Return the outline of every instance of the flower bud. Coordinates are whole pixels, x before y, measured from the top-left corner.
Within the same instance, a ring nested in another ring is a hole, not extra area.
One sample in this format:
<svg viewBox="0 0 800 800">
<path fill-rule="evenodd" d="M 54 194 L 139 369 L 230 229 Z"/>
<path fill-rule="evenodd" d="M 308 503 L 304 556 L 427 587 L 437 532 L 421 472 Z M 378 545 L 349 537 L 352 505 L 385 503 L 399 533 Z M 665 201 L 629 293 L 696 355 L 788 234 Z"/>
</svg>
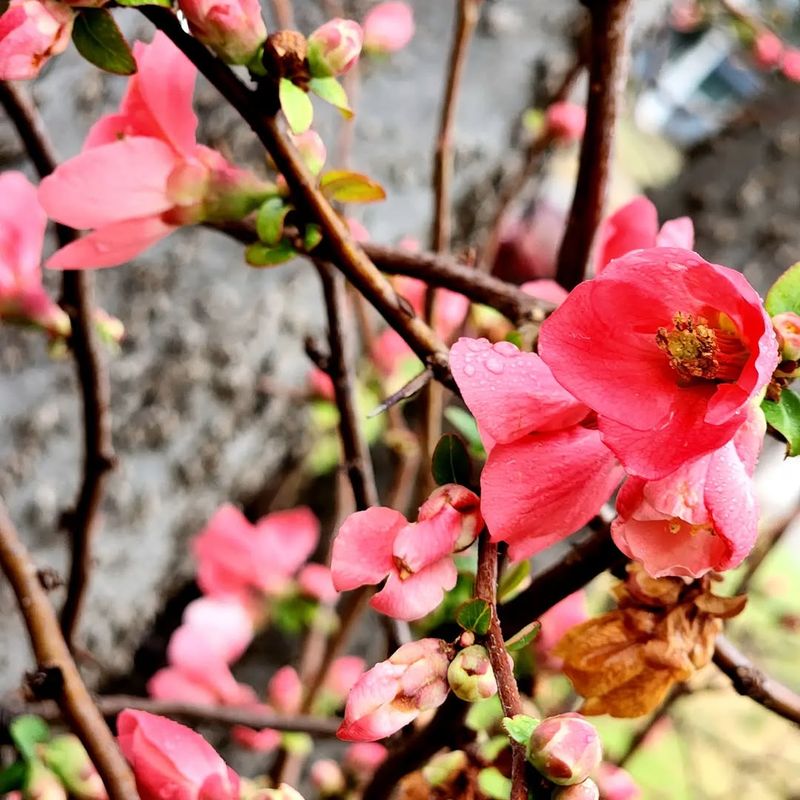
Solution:
<svg viewBox="0 0 800 800">
<path fill-rule="evenodd" d="M 311 766 L 310 771 L 310 781 L 323 797 L 328 796 L 341 794 L 345 789 L 345 780 L 344 775 L 338 763 L 330 759 L 323 759 L 315 761 Z"/>
<path fill-rule="evenodd" d="M 779 339 L 779 343 L 781 350 L 781 354 L 784 360 L 796 361 L 800 360 L 800 316 L 792 312 L 787 312 L 776 315 L 772 318 L 772 322 Z"/>
<path fill-rule="evenodd" d="M 41 762 L 37 760 L 33 760 L 28 763 L 28 771 L 22 791 L 23 800 L 66 800 L 67 796 L 66 790 L 56 775 Z"/>
<path fill-rule="evenodd" d="M 792 48 L 785 50 L 781 66 L 782 74 L 788 79 L 794 82 L 800 82 L 800 50 Z"/>
<path fill-rule="evenodd" d="M 418 515 L 418 521 L 429 520 L 448 506 L 454 509 L 461 515 L 461 531 L 454 545 L 454 551 L 460 551 L 471 545 L 481 531 L 484 525 L 483 517 L 480 512 L 480 498 L 474 493 L 465 487 L 458 484 L 446 484 L 437 488 L 421 506 Z"/>
<path fill-rule="evenodd" d="M 360 54 L 363 40 L 362 28 L 355 21 L 335 18 L 316 29 L 309 37 L 307 57 L 311 74 L 315 77 L 325 77 L 336 76 L 346 73 L 356 62 Z"/>
<path fill-rule="evenodd" d="M 596 783 L 592 779 L 587 779 L 580 783 L 555 789 L 552 795 L 552 800 L 599 800 L 600 796 L 599 789 Z"/>
<path fill-rule="evenodd" d="M 422 774 L 428 785 L 433 788 L 443 785 L 454 779 L 467 768 L 469 759 L 463 750 L 455 750 L 435 756 L 423 767 Z"/>
<path fill-rule="evenodd" d="M 279 669 L 272 677 L 269 682 L 267 692 L 269 702 L 279 713 L 294 714 L 300 710 L 303 692 L 303 688 L 298 674 L 292 666 L 286 666 Z"/>
<path fill-rule="evenodd" d="M 125 335 L 125 330 L 124 325 L 121 320 L 109 314 L 101 308 L 95 308 L 93 318 L 95 330 L 101 340 L 107 344 L 112 345 L 119 344 Z"/>
<path fill-rule="evenodd" d="M 288 133 L 290 138 L 297 149 L 305 165 L 311 174 L 315 176 L 320 173 L 325 163 L 327 155 L 326 147 L 318 133 L 312 129 L 310 129 L 301 134 L 294 134 Z"/>
<path fill-rule="evenodd" d="M 347 771 L 361 781 L 367 780 L 387 757 L 388 753 L 386 746 L 373 742 L 359 742 L 350 746 L 345 755 L 344 766 Z"/>
<path fill-rule="evenodd" d="M 447 676 L 450 687 L 459 698 L 468 702 L 474 702 L 494 696 L 497 692 L 497 685 L 487 649 L 481 645 L 473 645 L 460 651 L 453 660 L 448 669 Z"/>
<path fill-rule="evenodd" d="M 596 730 L 584 717 L 576 713 L 566 713 L 546 719 L 535 728 L 528 745 L 528 759 L 539 772 L 549 780 L 558 785 L 569 786 L 585 781 L 593 770 L 597 768 L 602 758 L 602 750 L 600 740 Z"/>
<path fill-rule="evenodd" d="M 779 65 L 783 54 L 783 44 L 780 38 L 770 31 L 763 31 L 758 33 L 753 43 L 753 55 L 758 66 L 764 69 L 770 69 Z"/>
<path fill-rule="evenodd" d="M 379 3 L 368 12 L 363 21 L 364 39 L 364 50 L 373 53 L 392 53 L 400 50 L 408 44 L 414 33 L 414 23 L 413 12 L 409 4 L 400 0 L 394 1 Z"/>
<path fill-rule="evenodd" d="M 625 769 L 604 761 L 600 766 L 595 776 L 604 800 L 638 800 L 641 796 L 641 791 L 631 775 Z"/>
<path fill-rule="evenodd" d="M 297 790 L 285 783 L 281 783 L 277 789 L 267 789 L 262 796 L 265 800 L 305 800 Z"/>
<path fill-rule="evenodd" d="M 551 138 L 563 143 L 568 143 L 576 141 L 582 138 L 586 123 L 586 112 L 583 107 L 574 103 L 564 101 L 552 104 L 546 111 L 546 129 Z"/>
<path fill-rule="evenodd" d="M 246 64 L 255 58 L 267 35 L 266 27 L 261 14 L 261 7 L 258 0 L 179 0 L 179 5 L 188 22 L 191 32 L 228 64 Z"/>
<path fill-rule="evenodd" d="M 70 794 L 79 800 L 105 800 L 107 795 L 102 781 L 80 740 L 74 734 L 55 736 L 47 745 L 43 752 L 43 760 L 47 767 L 56 774 Z"/>
</svg>

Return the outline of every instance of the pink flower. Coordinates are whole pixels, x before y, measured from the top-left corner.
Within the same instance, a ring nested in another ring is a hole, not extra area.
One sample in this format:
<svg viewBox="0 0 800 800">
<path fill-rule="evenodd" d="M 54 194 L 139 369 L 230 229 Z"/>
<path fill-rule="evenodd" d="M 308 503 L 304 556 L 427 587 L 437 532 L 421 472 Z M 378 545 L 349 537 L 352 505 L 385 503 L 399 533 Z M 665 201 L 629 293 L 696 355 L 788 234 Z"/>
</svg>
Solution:
<svg viewBox="0 0 800 800">
<path fill-rule="evenodd" d="M 551 655 L 551 652 L 567 631 L 589 618 L 586 593 L 584 590 L 578 590 L 559 602 L 541 616 L 539 620 L 541 627 L 539 634 L 534 641 L 534 649 L 544 665 L 554 669 L 560 669 L 561 660 Z"/>
<path fill-rule="evenodd" d="M 765 417 L 758 407 L 751 406 L 747 422 L 740 427 L 733 439 L 719 449 L 683 466 L 666 477 L 654 482 L 632 477 L 625 482 L 617 498 L 618 516 L 612 524 L 612 537 L 619 548 L 628 556 L 642 563 L 646 571 L 654 577 L 672 576 L 699 577 L 711 570 L 722 571 L 738 566 L 754 546 L 758 530 L 758 510 L 752 476 L 766 429 Z"/>
<path fill-rule="evenodd" d="M 333 661 L 323 684 L 323 691 L 339 702 L 343 702 L 353 686 L 361 676 L 364 671 L 365 663 L 362 658 L 355 656 L 343 656 Z"/>
<path fill-rule="evenodd" d="M 547 108 L 545 118 L 547 132 L 551 138 L 564 143 L 574 142 L 582 138 L 586 123 L 586 112 L 584 107 L 568 101 L 555 102 Z"/>
<path fill-rule="evenodd" d="M 294 714 L 299 711 L 303 693 L 303 687 L 297 672 L 292 666 L 284 666 L 277 671 L 269 681 L 267 693 L 270 705 L 279 713 L 288 714 Z"/>
<path fill-rule="evenodd" d="M 348 748 L 345 755 L 344 765 L 346 769 L 362 780 L 368 779 L 386 758 L 388 754 L 387 748 L 383 745 L 373 742 L 357 742 Z"/>
<path fill-rule="evenodd" d="M 40 184 L 39 200 L 51 218 L 76 228 L 94 231 L 54 253 L 46 266 L 59 269 L 77 269 L 113 266 L 125 262 L 173 232 L 178 226 L 208 219 L 234 219 L 245 215 L 264 197 L 267 188 L 248 173 L 232 166 L 218 153 L 195 142 L 197 119 L 191 108 L 196 69 L 163 33 L 157 31 L 150 45 L 137 42 L 133 48 L 139 72 L 130 79 L 119 113 L 102 117 L 91 129 L 81 154 L 63 163 Z"/>
<path fill-rule="evenodd" d="M 608 263 L 635 250 L 657 247 L 674 247 L 690 250 L 694 247 L 694 229 L 692 221 L 688 216 L 666 221 L 659 230 L 657 211 L 653 203 L 647 198 L 639 196 L 623 206 L 605 220 L 600 228 L 595 273 L 599 274 Z"/>
<path fill-rule="evenodd" d="M 259 49 L 267 37 L 267 30 L 261 14 L 261 6 L 258 0 L 180 0 L 179 5 L 188 22 L 191 32 L 225 61 L 231 64 L 248 64 L 258 53 Z"/>
<path fill-rule="evenodd" d="M 117 717 L 118 739 L 121 750 L 132 767 L 141 800 L 162 800 L 166 796 L 176 800 L 239 800 L 239 778 L 201 736 L 188 728 L 169 719 L 144 712 L 126 709 Z"/>
<path fill-rule="evenodd" d="M 489 456 L 481 476 L 481 510 L 494 541 L 508 541 L 512 559 L 528 557 L 581 528 L 596 513 L 623 477 L 612 453 L 603 445 L 590 409 L 561 388 L 540 356 L 520 351 L 512 343 L 462 338 L 450 350 L 450 366 L 467 406 L 475 418 Z"/>
<path fill-rule="evenodd" d="M 281 732 L 268 728 L 257 730 L 241 725 L 236 725 L 231 728 L 231 735 L 235 742 L 244 748 L 255 752 L 268 753 L 276 749 L 281 744 Z"/>
<path fill-rule="evenodd" d="M 334 402 L 335 398 L 333 382 L 328 374 L 317 367 L 313 367 L 308 374 L 308 383 L 310 390 L 315 397 L 326 400 L 330 402 Z"/>
<path fill-rule="evenodd" d="M 421 712 L 438 707 L 448 695 L 447 671 L 452 654 L 450 647 L 441 640 L 429 638 L 402 645 L 388 660 L 378 663 L 361 677 L 352 689 L 348 698 L 343 721 L 337 733 L 338 738 L 349 741 L 372 741 L 389 736 L 415 719 Z"/>
<path fill-rule="evenodd" d="M 562 286 L 555 281 L 550 279 L 538 279 L 533 281 L 529 281 L 521 285 L 521 289 L 528 294 L 541 300 L 552 303 L 556 306 L 560 305 L 567 297 L 568 293 Z"/>
<path fill-rule="evenodd" d="M 784 53 L 782 62 L 781 69 L 785 77 L 790 80 L 796 82 L 800 82 L 800 50 L 791 48 L 787 48 Z"/>
<path fill-rule="evenodd" d="M 764 69 L 772 69 L 780 64 L 783 53 L 784 47 L 782 40 L 775 34 L 767 30 L 763 30 L 757 34 L 753 44 L 753 55 L 758 66 Z"/>
<path fill-rule="evenodd" d="M 368 12 L 363 21 L 364 39 L 364 47 L 368 52 L 379 53 L 392 53 L 400 50 L 407 46 L 414 34 L 414 22 L 413 11 L 408 3 L 399 1 L 380 2 Z"/>
<path fill-rule="evenodd" d="M 642 792 L 630 774 L 626 770 L 608 762 L 602 762 L 598 768 L 595 778 L 600 789 L 603 800 L 639 800 Z"/>
<path fill-rule="evenodd" d="M 634 252 L 611 263 L 598 277 L 579 285 L 541 327 L 539 352 L 562 386 L 597 412 L 601 436 L 631 474 L 653 480 L 665 477 L 688 462 L 717 449 L 731 439 L 746 418 L 748 404 L 768 383 L 779 359 L 774 331 L 757 294 L 739 272 L 706 262 L 695 253 L 674 248 L 656 248 Z"/>
<path fill-rule="evenodd" d="M 419 619 L 437 607 L 441 602 L 445 591 L 452 589 L 456 583 L 457 572 L 452 555 L 467 527 L 476 536 L 480 529 L 473 519 L 478 507 L 478 497 L 462 487 L 458 487 L 473 497 L 472 507 L 459 510 L 449 504 L 444 505 L 429 517 L 410 524 L 401 513 L 390 508 L 374 507 L 350 515 L 342 525 L 333 543 L 331 566 L 335 589 L 346 591 L 362 586 L 376 584 L 387 578 L 383 588 L 371 598 L 370 603 L 379 612 L 399 619 L 410 620 Z"/>
<path fill-rule="evenodd" d="M 217 511 L 207 525 L 195 539 L 193 545 L 198 564 L 197 580 L 204 593 L 210 596 L 236 598 L 246 606 L 260 595 L 275 595 L 284 592 L 290 585 L 293 576 L 315 549 L 319 538 L 319 523 L 310 510 L 305 508 L 276 512 L 261 519 L 253 526 L 237 508 L 226 504 Z"/>
<path fill-rule="evenodd" d="M 782 358 L 787 360 L 796 361 L 800 360 L 800 316 L 792 312 L 786 312 L 775 315 L 772 319 L 773 326 L 778 336 L 778 340 L 781 351 Z"/>
<path fill-rule="evenodd" d="M 316 29 L 308 38 L 308 52 L 307 56 L 311 73 L 315 77 L 325 77 L 336 76 L 347 73 L 357 61 L 361 51 L 363 40 L 363 33 L 361 27 L 355 21 L 338 18 L 334 18 Z"/>
<path fill-rule="evenodd" d="M 36 324 L 57 336 L 67 336 L 70 331 L 70 322 L 65 312 L 48 296 L 43 287 L 40 264 L 47 219 L 46 214 L 39 204 L 35 188 L 20 171 L 0 173 L 0 319 Z"/>
<path fill-rule="evenodd" d="M 534 729 L 528 746 L 529 760 L 540 773 L 558 785 L 567 786 L 583 783 L 599 765 L 602 757 L 602 746 L 596 729 L 580 714 L 570 712 L 547 718 Z"/>
<path fill-rule="evenodd" d="M 301 569 L 297 577 L 298 587 L 303 594 L 326 603 L 336 600 L 338 593 L 333 584 L 331 572 L 329 568 L 321 564 L 309 563 Z"/>
<path fill-rule="evenodd" d="M 0 17 L 0 80 L 20 80 L 34 78 L 49 58 L 64 51 L 69 43 L 75 14 L 66 4 L 52 0 L 11 0 L 6 10 Z"/>
</svg>

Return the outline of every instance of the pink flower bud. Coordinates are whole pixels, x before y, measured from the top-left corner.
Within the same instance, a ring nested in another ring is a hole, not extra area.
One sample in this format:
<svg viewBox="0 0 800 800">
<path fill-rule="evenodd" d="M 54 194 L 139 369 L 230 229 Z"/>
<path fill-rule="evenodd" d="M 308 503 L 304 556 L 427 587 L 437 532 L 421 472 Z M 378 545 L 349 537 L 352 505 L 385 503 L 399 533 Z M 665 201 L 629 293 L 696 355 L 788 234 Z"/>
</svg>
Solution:
<svg viewBox="0 0 800 800">
<path fill-rule="evenodd" d="M 279 713 L 292 714 L 298 713 L 302 699 L 303 689 L 298 673 L 292 666 L 285 666 L 278 670 L 269 681 L 267 693 L 269 702 Z"/>
<path fill-rule="evenodd" d="M 453 660 L 448 669 L 447 676 L 450 687 L 459 698 L 467 702 L 474 702 L 494 696 L 497 692 L 497 685 L 487 649 L 480 645 L 473 645 L 460 651 Z"/>
<path fill-rule="evenodd" d="M 443 640 L 428 638 L 402 645 L 388 660 L 378 663 L 357 681 L 349 695 L 343 721 L 337 733 L 340 739 L 351 741 L 371 741 L 389 736 L 416 718 L 421 712 L 438 707 L 445 699 L 448 693 L 447 672 L 451 657 L 450 647 Z"/>
<path fill-rule="evenodd" d="M 95 308 L 93 318 L 95 329 L 101 340 L 109 344 L 119 344 L 125 335 L 125 330 L 124 325 L 121 320 L 109 314 L 101 308 Z"/>
<path fill-rule="evenodd" d="M 261 14 L 261 7 L 258 0 L 179 0 L 180 9 L 186 17 L 192 33 L 225 61 L 231 64 L 246 64 L 254 58 L 267 37 L 267 30 Z"/>
<path fill-rule="evenodd" d="M 257 730 L 246 726 L 236 725 L 231 730 L 231 734 L 234 741 L 242 747 L 253 752 L 268 753 L 278 748 L 281 743 L 281 736 L 280 732 L 268 728 Z"/>
<path fill-rule="evenodd" d="M 596 730 L 584 717 L 576 713 L 566 713 L 546 719 L 535 728 L 528 745 L 528 759 L 541 774 L 553 783 L 564 786 L 578 784 L 586 780 L 602 761 L 602 747 Z"/>
<path fill-rule="evenodd" d="M 372 742 L 358 742 L 349 747 L 345 756 L 344 765 L 346 769 L 360 780 L 367 780 L 386 758 L 388 754 L 387 748 L 380 744 Z"/>
<path fill-rule="evenodd" d="M 781 70 L 786 78 L 794 82 L 800 82 L 800 50 L 794 49 L 788 49 L 784 52 Z"/>
<path fill-rule="evenodd" d="M 323 688 L 326 692 L 335 697 L 339 702 L 343 702 L 347 695 L 364 672 L 365 664 L 364 660 L 356 656 L 343 656 L 334 660 L 329 669 L 324 681 Z"/>
<path fill-rule="evenodd" d="M 626 770 L 608 762 L 603 762 L 597 770 L 596 779 L 604 800 L 638 800 L 641 796 L 641 791 L 631 775 Z"/>
<path fill-rule="evenodd" d="M 327 77 L 345 74 L 357 61 L 361 51 L 363 36 L 361 27 L 355 21 L 335 18 L 316 29 L 308 38 L 308 49 L 307 56 L 311 73 L 315 77 Z"/>
<path fill-rule="evenodd" d="M 333 402 L 335 398 L 333 384 L 329 375 L 317 367 L 313 367 L 308 374 L 308 384 L 310 392 L 316 397 Z"/>
<path fill-rule="evenodd" d="M 413 11 L 408 3 L 399 1 L 381 2 L 372 8 L 365 17 L 363 22 L 364 38 L 364 50 L 375 53 L 391 53 L 401 50 L 409 43 L 414 33 L 414 24 Z"/>
<path fill-rule="evenodd" d="M 779 65 L 782 57 L 784 48 L 782 40 L 776 35 L 769 31 L 762 31 L 757 34 L 753 44 L 753 55 L 758 66 L 764 69 L 770 69 Z"/>
<path fill-rule="evenodd" d="M 800 360 L 800 316 L 792 312 L 786 312 L 777 315 L 771 319 L 778 336 L 783 359 L 787 360 L 796 361 Z"/>
<path fill-rule="evenodd" d="M 327 151 L 323 141 L 317 132 L 312 129 L 310 129 L 301 134 L 288 134 L 299 153 L 303 161 L 311 174 L 315 176 L 320 173 L 325 163 L 327 155 Z"/>
<path fill-rule="evenodd" d="M 454 551 L 460 551 L 471 545 L 483 528 L 484 522 L 480 510 L 480 498 L 474 493 L 465 487 L 458 484 L 446 484 L 435 489 L 419 509 L 418 521 L 430 520 L 446 508 L 455 509 L 461 516 L 461 531 L 454 545 Z"/>
<path fill-rule="evenodd" d="M 67 793 L 64 787 L 56 775 L 38 760 L 33 760 L 29 762 L 22 796 L 28 800 L 67 800 Z"/>
<path fill-rule="evenodd" d="M 546 128 L 549 135 L 552 139 L 565 143 L 576 141 L 582 138 L 586 123 L 586 112 L 584 107 L 571 102 L 563 101 L 552 104 L 546 111 Z"/>
<path fill-rule="evenodd" d="M 107 795 L 102 781 L 80 740 L 74 735 L 68 734 L 54 737 L 47 745 L 43 753 L 44 762 L 49 769 L 56 774 L 63 785 L 76 800 L 106 800 Z"/>
<path fill-rule="evenodd" d="M 75 14 L 66 4 L 52 0 L 11 0 L 7 9 L 0 17 L 0 80 L 20 80 L 34 78 L 49 58 L 64 51 L 69 42 Z"/>
<path fill-rule="evenodd" d="M 597 784 L 591 778 L 574 785 L 557 788 L 552 795 L 552 800 L 599 800 L 600 794 Z"/>
<path fill-rule="evenodd" d="M 344 775 L 338 763 L 330 759 L 322 759 L 316 761 L 311 765 L 310 772 L 310 779 L 315 788 L 319 791 L 322 796 L 339 795 L 345 790 L 345 780 Z"/>
</svg>

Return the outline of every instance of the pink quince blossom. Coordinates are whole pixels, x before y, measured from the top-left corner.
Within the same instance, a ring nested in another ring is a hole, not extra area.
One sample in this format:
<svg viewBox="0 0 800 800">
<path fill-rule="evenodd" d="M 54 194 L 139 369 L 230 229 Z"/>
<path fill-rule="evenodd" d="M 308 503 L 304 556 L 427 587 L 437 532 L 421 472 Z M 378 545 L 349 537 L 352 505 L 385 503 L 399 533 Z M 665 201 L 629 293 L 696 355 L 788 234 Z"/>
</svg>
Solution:
<svg viewBox="0 0 800 800">
<path fill-rule="evenodd" d="M 694 229 L 692 221 L 689 217 L 682 217 L 667 221 L 659 228 L 656 206 L 647 198 L 639 195 L 605 219 L 601 226 L 598 238 L 598 249 L 594 272 L 599 275 L 608 263 L 635 250 L 657 247 L 674 247 L 692 251 L 694 245 Z"/>
<path fill-rule="evenodd" d="M 0 80 L 21 80 L 35 78 L 49 58 L 64 51 L 69 44 L 75 13 L 67 4 L 53 0 L 11 0 L 6 10 L 0 17 Z"/>
<path fill-rule="evenodd" d="M 489 456 L 481 476 L 481 509 L 493 541 L 507 541 L 512 559 L 524 559 L 581 528 L 597 512 L 624 476 L 612 453 L 603 445 L 591 410 L 561 387 L 539 355 L 519 351 L 510 341 L 491 344 L 488 340 L 461 338 L 450 350 L 450 366 L 465 402 L 475 418 Z"/>
<path fill-rule="evenodd" d="M 210 596 L 236 598 L 247 607 L 262 595 L 274 596 L 285 592 L 291 585 L 292 577 L 315 550 L 319 537 L 319 523 L 310 510 L 303 507 L 266 515 L 253 526 L 235 506 L 224 504 L 192 543 L 198 563 L 197 580 L 204 593 Z"/>
<path fill-rule="evenodd" d="M 336 600 L 338 593 L 334 586 L 330 569 L 322 564 L 314 563 L 304 565 L 297 576 L 297 584 L 300 591 L 307 596 L 326 603 Z"/>
<path fill-rule="evenodd" d="M 586 111 L 584 107 L 572 102 L 562 101 L 554 103 L 547 108 L 545 116 L 545 121 L 547 133 L 551 138 L 564 143 L 574 142 L 582 138 L 586 123 Z"/>
<path fill-rule="evenodd" d="M 562 661 L 550 653 L 567 631 L 589 618 L 586 591 L 578 590 L 557 603 L 539 618 L 541 626 L 540 632 L 534 641 L 534 650 L 544 666 L 554 669 L 559 669 Z"/>
<path fill-rule="evenodd" d="M 782 74 L 788 79 L 795 82 L 800 82 L 800 50 L 792 48 L 785 50 L 781 66 Z"/>
<path fill-rule="evenodd" d="M 141 800 L 163 800 L 166 796 L 176 800 L 239 800 L 239 777 L 201 736 L 188 728 L 169 719 L 141 711 L 126 709 L 120 713 L 117 719 L 118 739 L 121 750 L 132 768 Z"/>
<path fill-rule="evenodd" d="M 252 61 L 267 37 L 267 30 L 263 19 L 259 0 L 179 0 L 179 6 L 186 18 L 192 33 L 225 61 L 231 64 L 247 64 Z"/>
<path fill-rule="evenodd" d="M 273 675 L 268 684 L 267 695 L 268 701 L 275 710 L 284 714 L 294 714 L 299 711 L 302 699 L 303 691 L 301 680 L 296 670 L 290 666 L 284 666 Z"/>
<path fill-rule="evenodd" d="M 354 21 L 340 18 L 335 18 L 325 23 L 310 34 L 308 38 L 308 64 L 313 77 L 326 77 L 342 75 L 350 70 L 358 60 L 363 42 L 363 32 L 360 25 Z"/>
<path fill-rule="evenodd" d="M 753 43 L 753 55 L 758 66 L 764 69 L 771 69 L 779 65 L 782 58 L 784 47 L 782 40 L 775 34 L 770 31 L 764 30 L 757 34 Z"/>
<path fill-rule="evenodd" d="M 633 252 L 612 262 L 598 277 L 580 284 L 542 326 L 538 350 L 559 384 L 595 411 L 604 443 L 614 452 L 630 474 L 652 480 L 665 477 L 688 462 L 722 447 L 745 421 L 749 404 L 769 382 L 779 359 L 775 334 L 756 292 L 738 271 L 709 263 L 691 251 L 674 248 L 654 248 Z"/>
<path fill-rule="evenodd" d="M 382 2 L 371 8 L 363 20 L 364 42 L 364 49 L 373 53 L 392 53 L 400 50 L 407 46 L 414 34 L 415 29 L 413 11 L 409 4 L 398 0 Z"/>
<path fill-rule="evenodd" d="M 438 707 L 448 695 L 447 670 L 453 654 L 449 645 L 440 639 L 427 638 L 403 645 L 387 660 L 377 664 L 364 674 L 353 687 L 348 698 L 343 721 L 337 733 L 338 738 L 348 741 L 372 741 L 387 737 L 415 719 L 421 712 Z"/>
<path fill-rule="evenodd" d="M 94 229 L 89 234 L 57 251 L 45 265 L 51 268 L 72 269 L 107 267 L 126 262 L 181 226 L 209 219 L 231 219 L 243 216 L 264 196 L 268 188 L 249 173 L 231 166 L 218 152 L 196 143 L 197 119 L 191 107 L 196 71 L 194 65 L 159 31 L 149 45 L 137 41 L 133 49 L 139 72 L 130 79 L 118 113 L 102 117 L 91 129 L 81 153 L 61 165 L 40 184 L 39 199 L 51 219 L 79 229 Z"/>
<path fill-rule="evenodd" d="M 455 550 L 465 547 L 477 536 L 482 526 L 478 497 L 464 487 L 454 486 L 453 492 L 460 498 L 454 503 L 444 503 L 434 510 L 423 505 L 417 523 L 411 523 L 398 511 L 384 507 L 374 507 L 352 514 L 344 521 L 333 543 L 331 566 L 334 584 L 338 591 L 347 591 L 361 586 L 377 584 L 387 578 L 384 586 L 369 602 L 379 612 L 399 619 L 412 620 L 422 618 L 441 603 L 444 592 L 453 588 L 457 579 L 457 571 L 451 555 Z"/>
<path fill-rule="evenodd" d="M 639 800 L 642 795 L 641 790 L 627 770 L 605 761 L 600 764 L 594 777 L 600 789 L 602 800 Z"/>
<path fill-rule="evenodd" d="M 641 562 L 648 573 L 654 577 L 675 576 L 698 578 L 711 570 L 722 571 L 738 566 L 754 546 L 758 531 L 758 509 L 752 477 L 766 430 L 764 415 L 758 407 L 750 406 L 747 420 L 739 429 L 732 440 L 719 449 L 683 466 L 666 477 L 652 482 L 630 476 L 617 497 L 618 516 L 612 524 L 612 537 L 619 548 L 629 557 Z"/>
<path fill-rule="evenodd" d="M 38 201 L 36 189 L 22 173 L 11 171 L 0 174 L 0 319 L 32 323 L 57 336 L 67 336 L 71 330 L 68 316 L 47 294 L 43 287 L 40 265 L 47 218 Z"/>
<path fill-rule="evenodd" d="M 376 742 L 356 742 L 347 749 L 344 761 L 344 765 L 348 772 L 354 775 L 361 781 L 367 780 L 387 757 L 388 751 L 386 747 Z"/>
</svg>

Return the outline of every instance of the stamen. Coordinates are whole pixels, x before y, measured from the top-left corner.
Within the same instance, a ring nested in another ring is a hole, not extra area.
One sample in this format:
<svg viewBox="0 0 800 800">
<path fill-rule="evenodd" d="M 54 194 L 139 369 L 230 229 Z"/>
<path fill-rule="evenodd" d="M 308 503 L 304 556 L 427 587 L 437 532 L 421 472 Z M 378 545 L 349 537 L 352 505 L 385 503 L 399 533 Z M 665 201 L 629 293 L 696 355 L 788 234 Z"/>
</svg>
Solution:
<svg viewBox="0 0 800 800">
<path fill-rule="evenodd" d="M 395 555 L 393 558 L 394 562 L 401 580 L 406 580 L 414 573 L 410 566 L 401 558 Z"/>
</svg>

